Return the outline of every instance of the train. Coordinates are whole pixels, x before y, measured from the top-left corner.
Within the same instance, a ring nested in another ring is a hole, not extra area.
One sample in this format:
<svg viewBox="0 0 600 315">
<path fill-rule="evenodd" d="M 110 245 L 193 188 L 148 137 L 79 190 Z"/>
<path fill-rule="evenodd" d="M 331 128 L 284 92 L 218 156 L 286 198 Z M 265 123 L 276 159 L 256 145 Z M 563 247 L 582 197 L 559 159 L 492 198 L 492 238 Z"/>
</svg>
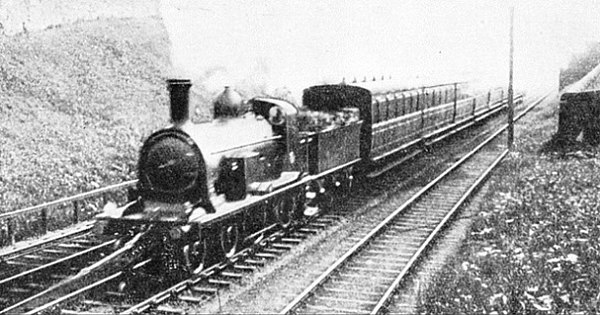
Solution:
<svg viewBox="0 0 600 315">
<path fill-rule="evenodd" d="M 169 92 L 171 125 L 152 134 L 144 141 L 139 154 L 137 188 L 130 193 L 129 202 L 121 206 L 107 205 L 96 218 L 96 231 L 99 235 L 122 238 L 130 244 L 124 263 L 131 264 L 151 257 L 154 263 L 153 272 L 176 279 L 199 273 L 208 267 L 234 257 L 241 250 L 258 244 L 276 230 L 287 229 L 334 206 L 335 200 L 350 193 L 355 179 L 373 173 L 421 148 L 424 144 L 445 136 L 503 110 L 506 106 L 504 88 L 495 88 L 476 93 L 470 92 L 466 81 L 413 88 L 392 80 L 315 85 L 304 89 L 300 106 L 282 99 L 261 96 L 245 100 L 229 86 L 214 102 L 212 121 L 197 124 L 190 121 L 190 79 L 171 79 L 166 81 Z"/>
</svg>

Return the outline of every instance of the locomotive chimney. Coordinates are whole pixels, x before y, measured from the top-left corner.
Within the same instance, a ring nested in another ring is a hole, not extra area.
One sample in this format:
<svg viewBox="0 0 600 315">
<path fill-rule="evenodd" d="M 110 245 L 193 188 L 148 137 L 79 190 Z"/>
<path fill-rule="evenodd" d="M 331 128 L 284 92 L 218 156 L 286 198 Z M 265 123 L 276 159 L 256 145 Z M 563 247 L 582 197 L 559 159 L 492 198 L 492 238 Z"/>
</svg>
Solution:
<svg viewBox="0 0 600 315">
<path fill-rule="evenodd" d="M 189 118 L 189 90 L 191 86 L 191 80 L 185 79 L 168 79 L 167 82 L 168 88 L 170 95 L 170 104 L 171 122 L 175 125 L 181 125 L 186 122 Z"/>
</svg>

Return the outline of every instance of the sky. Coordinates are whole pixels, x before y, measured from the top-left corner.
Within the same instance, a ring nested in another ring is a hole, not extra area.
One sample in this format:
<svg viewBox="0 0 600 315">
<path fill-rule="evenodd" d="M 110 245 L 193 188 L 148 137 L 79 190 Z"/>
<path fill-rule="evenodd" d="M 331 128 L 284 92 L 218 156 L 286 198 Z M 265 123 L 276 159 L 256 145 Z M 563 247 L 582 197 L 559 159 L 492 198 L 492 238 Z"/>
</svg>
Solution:
<svg viewBox="0 0 600 315">
<path fill-rule="evenodd" d="M 583 51 L 587 42 L 600 41 L 600 1 L 587 0 L 577 1 L 487 1 L 327 0 L 290 0 L 286 1 L 264 0 L 245 1 L 221 0 L 164 0 L 161 4 L 161 15 L 172 44 L 173 76 L 191 77 L 210 91 L 220 91 L 225 84 L 247 91 L 255 89 L 268 93 L 283 88 L 297 93 L 310 85 L 328 83 L 385 77 L 410 82 L 438 83 L 451 80 L 476 79 L 490 85 L 508 85 L 510 6 L 514 6 L 514 74 L 516 86 L 526 89 L 534 85 L 557 85 L 559 68 L 566 66 L 572 53 Z"/>
</svg>

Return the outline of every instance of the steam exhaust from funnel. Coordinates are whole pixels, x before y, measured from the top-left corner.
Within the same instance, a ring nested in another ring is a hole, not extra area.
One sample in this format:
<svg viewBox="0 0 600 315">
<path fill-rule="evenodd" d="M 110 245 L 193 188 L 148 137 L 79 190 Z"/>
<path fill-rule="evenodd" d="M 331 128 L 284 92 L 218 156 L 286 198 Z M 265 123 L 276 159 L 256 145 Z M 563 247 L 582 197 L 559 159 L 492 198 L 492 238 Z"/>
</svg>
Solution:
<svg viewBox="0 0 600 315">
<path fill-rule="evenodd" d="M 174 125 L 179 126 L 183 124 L 188 121 L 190 116 L 189 99 L 189 91 L 192 85 L 191 80 L 187 79 L 167 79 L 167 87 L 169 91 L 170 95 L 170 105 L 171 121 Z"/>
</svg>

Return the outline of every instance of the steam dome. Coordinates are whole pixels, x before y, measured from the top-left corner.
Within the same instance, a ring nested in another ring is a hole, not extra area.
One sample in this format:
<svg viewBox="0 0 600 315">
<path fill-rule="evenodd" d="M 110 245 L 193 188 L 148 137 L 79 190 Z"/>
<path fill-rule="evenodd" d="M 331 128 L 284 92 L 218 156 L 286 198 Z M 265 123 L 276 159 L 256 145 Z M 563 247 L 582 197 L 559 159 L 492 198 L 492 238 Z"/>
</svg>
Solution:
<svg viewBox="0 0 600 315">
<path fill-rule="evenodd" d="M 237 92 L 228 86 L 226 86 L 224 91 L 217 97 L 213 104 L 214 108 L 214 118 L 235 117 L 242 113 L 243 101 L 241 95 Z"/>
</svg>

